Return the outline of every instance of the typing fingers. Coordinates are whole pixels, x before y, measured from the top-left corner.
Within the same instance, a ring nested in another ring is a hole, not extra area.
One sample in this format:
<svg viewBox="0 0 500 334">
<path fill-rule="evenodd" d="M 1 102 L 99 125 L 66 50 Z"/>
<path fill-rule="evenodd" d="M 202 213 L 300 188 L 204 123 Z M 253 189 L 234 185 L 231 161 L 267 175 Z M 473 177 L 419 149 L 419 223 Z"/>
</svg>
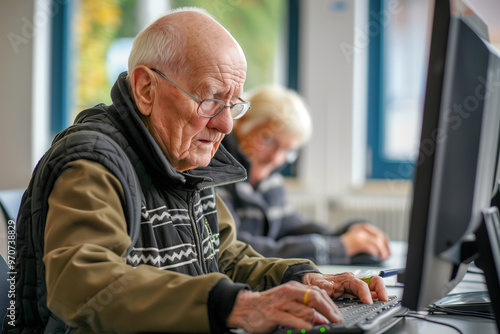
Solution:
<svg viewBox="0 0 500 334">
<path fill-rule="evenodd" d="M 308 330 L 312 328 L 314 323 L 315 315 L 314 316 L 315 311 L 311 308 L 302 307 L 303 311 L 297 309 L 283 310 L 278 310 L 276 313 L 276 317 L 275 322 L 281 326 L 293 328 L 304 329 Z M 308 312 L 304 311 L 308 308 Z"/>
<path fill-rule="evenodd" d="M 378 299 L 382 301 L 388 301 L 388 297 L 384 282 L 382 278 L 378 276 L 373 276 L 365 280 L 359 279 L 351 281 L 350 284 L 349 290 L 353 292 L 364 303 L 372 303 L 374 299 Z"/>
<path fill-rule="evenodd" d="M 266 332 L 278 325 L 294 328 L 303 329 L 311 329 L 314 324 L 324 324 L 332 322 L 341 322 L 342 318 L 337 308 L 328 294 L 320 288 L 313 286 L 309 286 L 295 282 L 289 282 L 268 290 L 260 292 L 252 292 L 247 290 L 243 290 L 238 294 L 232 311 L 227 320 L 228 327 L 240 327 L 250 332 Z"/>
<path fill-rule="evenodd" d="M 328 294 L 335 298 L 347 295 L 354 295 L 360 298 L 363 303 L 372 303 L 374 298 L 385 301 L 388 300 L 386 288 L 382 278 L 377 276 L 372 276 L 367 283 L 350 272 L 340 273 L 341 274 L 326 275 L 311 273 L 304 275 L 303 279 L 305 284 L 314 285 L 321 287 L 328 292 Z"/>
<path fill-rule="evenodd" d="M 372 298 L 374 299 L 378 299 L 382 301 L 388 301 L 388 296 L 386 288 L 384 282 L 382 278 L 378 276 L 372 276 L 369 282 L 369 286 Z"/>
<path fill-rule="evenodd" d="M 318 315 L 315 319 L 316 323 L 340 322 L 342 321 L 342 317 L 336 306 L 329 295 L 326 292 L 326 291 L 316 286 L 304 286 L 305 288 L 304 294 L 302 297 L 302 302 L 304 306 L 315 309 L 318 313 Z M 323 322 L 325 317 L 329 321 Z M 325 316 L 320 318 L 319 315 Z M 298 299 L 300 302 L 300 295 Z"/>
</svg>

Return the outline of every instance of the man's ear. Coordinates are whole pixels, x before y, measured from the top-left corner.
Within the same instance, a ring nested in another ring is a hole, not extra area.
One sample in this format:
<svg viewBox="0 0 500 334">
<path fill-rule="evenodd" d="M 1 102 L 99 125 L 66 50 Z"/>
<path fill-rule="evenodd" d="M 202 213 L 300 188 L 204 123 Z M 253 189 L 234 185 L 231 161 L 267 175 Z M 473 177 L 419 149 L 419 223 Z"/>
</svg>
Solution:
<svg viewBox="0 0 500 334">
<path fill-rule="evenodd" d="M 143 65 L 140 65 L 133 69 L 130 80 L 131 88 L 137 106 L 142 115 L 149 116 L 152 110 L 153 103 L 155 95 L 155 87 L 154 83 L 153 72 Z"/>
</svg>

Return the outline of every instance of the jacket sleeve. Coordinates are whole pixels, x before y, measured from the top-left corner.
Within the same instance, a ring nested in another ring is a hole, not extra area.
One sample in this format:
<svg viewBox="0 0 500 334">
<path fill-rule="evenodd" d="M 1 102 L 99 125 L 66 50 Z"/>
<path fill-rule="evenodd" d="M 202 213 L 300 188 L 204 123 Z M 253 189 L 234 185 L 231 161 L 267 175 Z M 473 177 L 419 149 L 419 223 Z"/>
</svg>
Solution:
<svg viewBox="0 0 500 334">
<path fill-rule="evenodd" d="M 243 221 L 237 214 L 233 204 L 234 195 L 230 192 L 236 190 L 233 188 L 223 187 L 225 188 L 218 188 L 217 192 L 221 197 L 234 218 L 237 229 L 237 239 L 251 245 L 254 250 L 266 257 L 293 258 L 304 258 L 310 260 L 318 265 L 331 264 L 349 264 L 350 260 L 347 255 L 343 242 L 339 236 L 332 235 L 332 230 L 315 223 L 306 223 L 296 211 L 290 212 L 282 218 L 279 234 L 279 238 L 276 239 L 268 235 L 261 235 L 237 228 L 245 224 L 252 224 L 252 221 Z"/>
<path fill-rule="evenodd" d="M 217 209 L 221 241 L 218 261 L 219 265 L 220 271 L 226 274 L 235 282 L 244 282 L 250 285 L 253 290 L 262 291 L 278 285 L 287 281 L 289 277 L 300 271 L 301 274 L 308 272 L 319 272 L 311 261 L 304 259 L 293 259 L 265 258 L 257 252 L 249 245 L 236 239 L 236 234 L 233 217 L 224 202 L 217 195 Z"/>
<path fill-rule="evenodd" d="M 210 291 L 216 286 L 226 286 L 226 289 L 217 289 L 223 294 L 229 290 L 229 299 L 234 297 L 235 289 L 227 289 L 227 284 L 218 284 L 222 281 L 233 284 L 224 274 L 215 273 L 194 277 L 145 265 L 134 268 L 127 264 L 124 256 L 131 243 L 122 208 L 123 190 L 118 180 L 100 164 L 84 160 L 79 160 L 69 164 L 57 180 L 49 197 L 49 209 L 46 222 L 44 260 L 46 270 L 47 306 L 52 312 L 66 323 L 86 331 L 114 333 L 135 332 L 185 332 L 208 333 L 210 329 L 207 303 Z"/>
<path fill-rule="evenodd" d="M 242 232 L 238 235 L 240 240 L 249 244 L 257 251 L 262 254 L 269 257 L 294 258 L 304 258 L 309 260 L 318 265 L 343 264 L 349 264 L 350 260 L 346 253 L 345 248 L 340 237 L 332 236 L 326 236 L 319 234 L 308 234 L 294 235 L 283 237 L 276 241 L 273 238 L 265 236 L 256 236 L 246 232 Z"/>
</svg>

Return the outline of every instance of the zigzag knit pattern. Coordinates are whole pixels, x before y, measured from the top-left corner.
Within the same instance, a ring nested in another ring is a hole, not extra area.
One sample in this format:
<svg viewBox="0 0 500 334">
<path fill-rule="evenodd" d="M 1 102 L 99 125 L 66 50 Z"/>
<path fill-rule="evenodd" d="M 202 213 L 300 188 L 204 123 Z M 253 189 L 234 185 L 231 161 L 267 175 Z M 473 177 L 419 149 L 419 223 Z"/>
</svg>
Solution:
<svg viewBox="0 0 500 334">
<path fill-rule="evenodd" d="M 141 230 L 139 239 L 136 243 L 127 257 L 127 262 L 135 267 L 144 264 L 154 266 L 160 269 L 170 269 L 183 267 L 200 261 L 199 253 L 202 253 L 202 260 L 207 261 L 212 259 L 218 254 L 220 242 L 218 233 L 213 234 L 207 222 L 207 215 L 216 215 L 216 202 L 214 194 L 199 198 L 194 204 L 193 212 L 190 213 L 188 209 L 170 208 L 164 205 L 156 208 L 147 209 L 144 205 L 141 211 Z M 176 246 L 163 245 L 164 240 L 171 240 L 175 237 L 177 242 Z M 192 237 L 196 235 L 200 237 L 198 241 Z"/>
</svg>

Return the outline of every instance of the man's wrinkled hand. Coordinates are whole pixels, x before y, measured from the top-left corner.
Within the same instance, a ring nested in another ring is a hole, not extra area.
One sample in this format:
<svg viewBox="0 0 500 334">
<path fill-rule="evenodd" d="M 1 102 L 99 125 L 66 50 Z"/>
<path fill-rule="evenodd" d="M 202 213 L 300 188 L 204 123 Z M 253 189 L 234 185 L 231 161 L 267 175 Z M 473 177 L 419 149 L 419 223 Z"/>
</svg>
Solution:
<svg viewBox="0 0 500 334">
<path fill-rule="evenodd" d="M 386 288 L 382 278 L 378 276 L 371 277 L 369 284 L 354 275 L 353 273 L 345 272 L 346 273 L 334 274 L 328 274 L 308 273 L 303 276 L 302 282 L 306 285 L 315 286 L 326 291 L 326 293 L 333 298 L 339 298 L 345 296 L 351 296 L 358 297 L 364 303 L 372 304 L 374 298 L 383 301 L 387 301 L 388 299 Z"/>
<path fill-rule="evenodd" d="M 308 286 L 295 282 L 289 282 L 287 283 L 262 292 L 253 292 L 245 290 L 240 291 L 237 297 L 232 311 L 227 320 L 227 326 L 235 328 L 242 328 L 251 333 L 264 333 L 269 331 L 278 326 L 282 326 L 292 328 L 310 330 L 314 324 L 324 324 L 332 322 L 341 322 L 342 318 L 337 308 L 329 295 L 325 291 L 315 286 Z"/>
</svg>

